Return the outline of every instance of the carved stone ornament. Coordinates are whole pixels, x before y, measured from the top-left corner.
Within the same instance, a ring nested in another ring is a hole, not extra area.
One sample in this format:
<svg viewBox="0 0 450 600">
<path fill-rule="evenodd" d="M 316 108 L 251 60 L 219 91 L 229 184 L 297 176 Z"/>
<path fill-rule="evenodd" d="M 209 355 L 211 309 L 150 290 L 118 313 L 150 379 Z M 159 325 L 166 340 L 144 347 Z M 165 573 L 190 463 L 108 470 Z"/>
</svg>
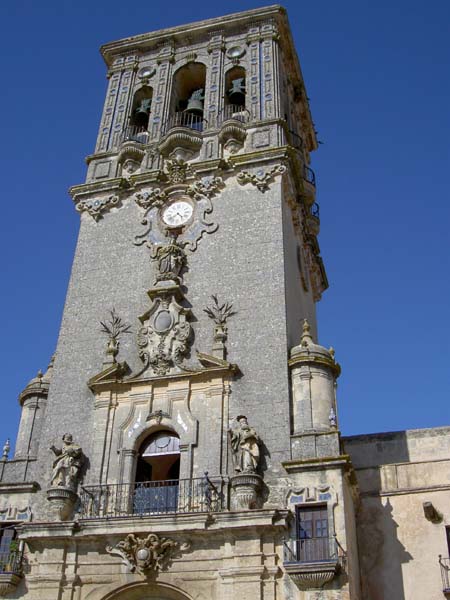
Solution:
<svg viewBox="0 0 450 600">
<path fill-rule="evenodd" d="M 246 171 L 241 171 L 237 176 L 237 180 L 240 185 L 245 185 L 246 183 L 250 183 L 256 187 L 259 191 L 264 192 L 269 190 L 269 183 L 273 181 L 275 176 L 286 172 L 286 167 L 283 165 L 278 165 L 267 171 L 260 169 L 253 173 Z"/>
<path fill-rule="evenodd" d="M 127 535 L 125 539 L 119 542 L 114 546 L 106 546 L 106 552 L 109 554 L 119 556 L 130 572 L 141 572 L 150 571 L 157 572 L 166 569 L 174 557 L 181 552 L 189 549 L 190 544 L 188 543 L 182 545 L 170 538 L 163 537 L 151 532 L 146 538 L 140 538 L 133 534 Z"/>
<path fill-rule="evenodd" d="M 140 319 L 143 325 L 138 332 L 137 342 L 140 349 L 139 355 L 144 364 L 143 371 L 150 367 L 156 375 L 162 376 L 169 373 L 182 371 L 182 363 L 189 348 L 189 341 L 191 334 L 191 327 L 187 319 L 190 314 L 190 310 L 181 306 L 176 300 L 175 293 L 169 291 L 155 297 L 150 308 Z"/>
<path fill-rule="evenodd" d="M 189 184 L 173 185 L 164 190 L 160 188 L 152 188 L 135 194 L 135 202 L 146 211 L 140 223 L 145 226 L 145 231 L 141 234 L 135 236 L 135 245 L 141 245 L 145 243 L 150 248 L 154 245 L 167 243 L 168 228 L 161 217 L 164 207 L 179 201 L 188 201 L 193 203 L 193 211 L 192 218 L 179 229 L 178 236 L 178 242 L 185 248 L 191 251 L 195 251 L 198 243 L 205 233 L 210 234 L 217 230 L 218 224 L 206 220 L 207 215 L 211 213 L 213 209 L 211 198 L 218 193 L 223 186 L 223 181 L 221 177 L 206 176 Z"/>
<path fill-rule="evenodd" d="M 80 213 L 86 211 L 97 221 L 102 217 L 103 213 L 108 211 L 119 203 L 119 197 L 113 194 L 102 198 L 96 198 L 88 200 L 83 200 L 79 202 L 76 206 L 76 210 Z"/>
</svg>

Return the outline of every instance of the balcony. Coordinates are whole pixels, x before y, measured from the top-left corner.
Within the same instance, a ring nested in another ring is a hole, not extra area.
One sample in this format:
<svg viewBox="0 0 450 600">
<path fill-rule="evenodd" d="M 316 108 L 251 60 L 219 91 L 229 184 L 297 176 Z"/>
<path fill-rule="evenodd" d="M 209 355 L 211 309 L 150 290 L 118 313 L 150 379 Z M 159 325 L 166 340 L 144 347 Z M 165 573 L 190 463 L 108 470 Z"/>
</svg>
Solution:
<svg viewBox="0 0 450 600">
<path fill-rule="evenodd" d="M 284 556 L 283 565 L 285 570 L 293 580 L 300 590 L 316 589 L 322 587 L 334 578 L 339 571 L 341 564 L 341 559 L 338 553 L 338 546 L 335 538 L 325 537 L 317 537 L 319 538 L 296 539 L 284 540 Z"/>
<path fill-rule="evenodd" d="M 144 145 L 148 144 L 149 138 L 149 133 L 146 127 L 140 126 L 127 126 L 123 131 L 120 138 L 120 144 L 123 144 L 125 142 L 136 142 Z"/>
<path fill-rule="evenodd" d="M 0 598 L 14 591 L 21 579 L 23 574 L 23 555 L 21 551 L 17 550 L 18 551 L 12 551 L 5 553 L 0 553 Z"/>
<path fill-rule="evenodd" d="M 218 117 L 218 123 L 220 127 L 219 135 L 219 139 L 224 148 L 233 154 L 237 152 L 243 147 L 246 136 L 246 125 L 251 117 L 249 113 L 242 105 L 226 105 Z"/>
<path fill-rule="evenodd" d="M 83 486 L 80 493 L 80 507 L 79 511 L 81 519 L 106 518 L 117 518 L 135 515 L 140 516 L 154 516 L 164 514 L 222 512 L 229 509 L 229 484 L 227 479 L 220 477 L 210 478 L 206 475 L 201 478 L 131 483 Z"/>
<path fill-rule="evenodd" d="M 207 122 L 202 116 L 184 111 L 172 114 L 162 127 L 163 138 L 159 145 L 159 151 L 165 156 L 169 156 L 175 149 L 180 149 L 185 155 L 180 157 L 186 160 L 201 148 L 203 141 L 202 133 L 207 126 Z"/>
<path fill-rule="evenodd" d="M 443 592 L 447 597 L 450 597 L 450 558 L 443 558 L 440 554 L 439 558 L 439 562 L 441 571 L 441 573 Z"/>
</svg>

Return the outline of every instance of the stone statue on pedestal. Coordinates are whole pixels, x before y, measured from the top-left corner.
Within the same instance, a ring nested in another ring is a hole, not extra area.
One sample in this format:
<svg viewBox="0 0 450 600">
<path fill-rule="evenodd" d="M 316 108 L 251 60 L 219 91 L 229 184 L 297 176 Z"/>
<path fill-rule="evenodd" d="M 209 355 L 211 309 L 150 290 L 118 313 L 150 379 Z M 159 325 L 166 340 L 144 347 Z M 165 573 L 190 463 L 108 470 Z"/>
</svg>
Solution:
<svg viewBox="0 0 450 600">
<path fill-rule="evenodd" d="M 260 451 L 259 449 L 260 439 L 254 428 L 249 426 L 246 416 L 240 415 L 236 419 L 240 426 L 235 429 L 230 429 L 230 439 L 234 462 L 235 471 L 239 473 L 255 473 L 259 464 L 260 456 Z"/>
<path fill-rule="evenodd" d="M 63 444 L 62 448 L 58 448 L 53 445 L 50 448 L 57 457 L 53 463 L 53 469 L 50 483 L 51 487 L 62 487 L 76 491 L 78 481 L 81 468 L 84 462 L 84 456 L 81 447 L 73 442 L 72 434 L 64 434 L 63 439 Z"/>
</svg>

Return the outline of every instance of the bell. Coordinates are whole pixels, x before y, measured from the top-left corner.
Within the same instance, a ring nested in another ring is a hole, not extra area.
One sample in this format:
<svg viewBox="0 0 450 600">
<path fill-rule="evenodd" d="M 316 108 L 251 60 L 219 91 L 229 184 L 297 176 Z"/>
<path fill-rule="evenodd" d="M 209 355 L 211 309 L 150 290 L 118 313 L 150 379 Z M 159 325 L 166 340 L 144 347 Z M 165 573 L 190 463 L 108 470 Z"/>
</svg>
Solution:
<svg viewBox="0 0 450 600">
<path fill-rule="evenodd" d="M 203 88 L 194 91 L 188 100 L 187 108 L 183 112 L 199 115 L 202 116 L 203 114 L 204 96 L 203 92 L 204 92 Z"/>
<path fill-rule="evenodd" d="M 138 107 L 134 110 L 134 121 L 136 126 L 147 126 L 151 105 L 151 99 L 143 99 Z"/>
<path fill-rule="evenodd" d="M 245 85 L 245 78 L 239 78 L 231 81 L 232 87 L 228 90 L 228 94 L 230 101 L 236 104 L 241 104 L 242 100 L 244 99 L 246 90 Z"/>
</svg>

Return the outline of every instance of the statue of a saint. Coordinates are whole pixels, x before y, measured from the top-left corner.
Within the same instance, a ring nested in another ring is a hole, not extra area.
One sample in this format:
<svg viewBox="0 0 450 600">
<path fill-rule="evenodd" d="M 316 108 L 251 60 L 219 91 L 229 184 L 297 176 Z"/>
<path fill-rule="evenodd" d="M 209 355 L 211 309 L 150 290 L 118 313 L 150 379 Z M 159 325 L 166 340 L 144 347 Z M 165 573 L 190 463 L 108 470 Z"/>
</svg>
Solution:
<svg viewBox="0 0 450 600">
<path fill-rule="evenodd" d="M 236 419 L 239 424 L 238 428 L 229 430 L 232 451 L 234 460 L 235 471 L 242 473 L 255 473 L 259 463 L 260 455 L 259 445 L 260 439 L 254 428 L 250 427 L 245 416 L 241 415 Z"/>
<path fill-rule="evenodd" d="M 168 244 L 159 246 L 154 257 L 158 264 L 158 271 L 155 282 L 169 280 L 178 280 L 181 271 L 186 261 L 186 257 L 182 247 L 175 239 Z"/>
<path fill-rule="evenodd" d="M 81 447 L 73 442 L 72 434 L 64 434 L 63 439 L 63 445 L 61 449 L 57 448 L 53 444 L 50 448 L 56 456 L 56 458 L 53 463 L 53 470 L 51 480 L 51 487 L 63 487 L 75 490 L 78 482 L 79 473 L 84 461 L 84 456 Z"/>
</svg>

